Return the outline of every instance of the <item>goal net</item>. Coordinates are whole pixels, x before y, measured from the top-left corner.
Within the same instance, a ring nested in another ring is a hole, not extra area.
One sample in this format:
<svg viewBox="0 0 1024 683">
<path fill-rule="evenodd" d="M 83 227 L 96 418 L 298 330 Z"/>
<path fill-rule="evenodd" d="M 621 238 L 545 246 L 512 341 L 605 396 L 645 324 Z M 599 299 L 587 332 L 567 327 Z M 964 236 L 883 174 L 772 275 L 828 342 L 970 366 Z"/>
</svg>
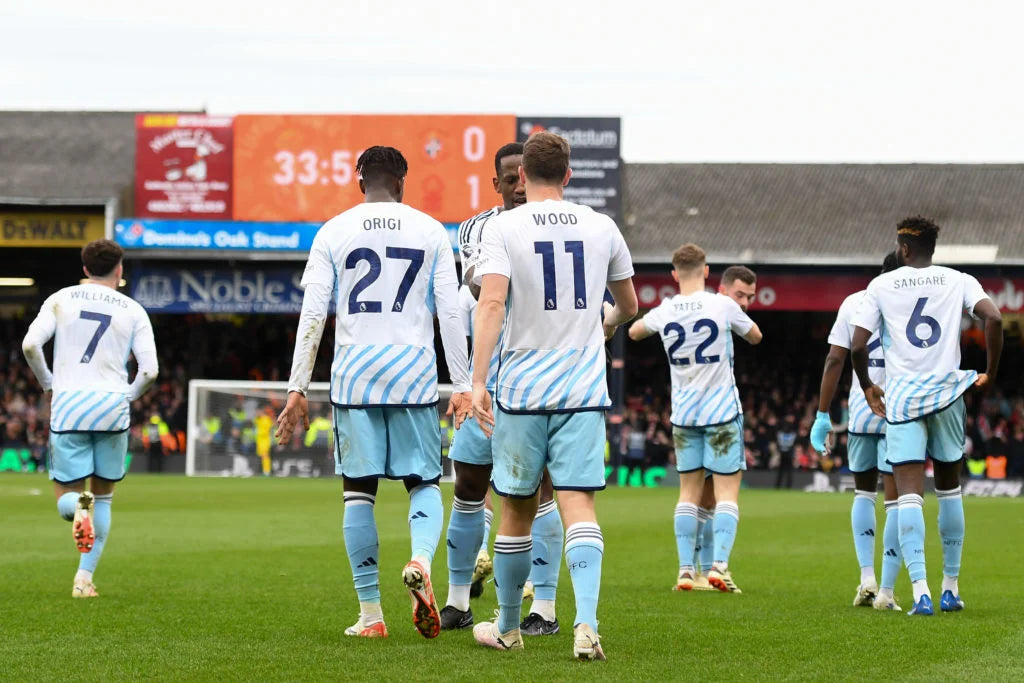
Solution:
<svg viewBox="0 0 1024 683">
<path fill-rule="evenodd" d="M 276 419 L 287 400 L 287 383 L 221 380 L 190 380 L 189 385 L 186 474 L 190 476 L 260 476 L 268 464 L 271 476 L 314 477 L 335 477 L 334 436 L 328 383 L 312 383 L 307 394 L 311 424 L 308 431 L 300 424 L 289 443 L 279 445 L 273 438 Z M 444 414 L 451 391 L 450 385 L 441 385 L 438 417 L 441 428 L 441 454 L 447 454 L 453 431 Z M 450 460 L 442 459 L 444 479 L 450 480 L 452 475 Z"/>
</svg>

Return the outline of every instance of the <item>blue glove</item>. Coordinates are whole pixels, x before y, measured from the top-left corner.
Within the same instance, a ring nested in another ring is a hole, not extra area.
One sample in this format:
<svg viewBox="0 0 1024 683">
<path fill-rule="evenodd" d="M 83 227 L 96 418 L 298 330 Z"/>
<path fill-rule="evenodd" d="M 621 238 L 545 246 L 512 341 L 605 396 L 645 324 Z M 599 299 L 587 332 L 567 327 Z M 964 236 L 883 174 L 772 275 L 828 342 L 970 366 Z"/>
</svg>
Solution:
<svg viewBox="0 0 1024 683">
<path fill-rule="evenodd" d="M 810 442 L 813 449 L 819 453 L 825 453 L 825 441 L 828 434 L 832 429 L 831 419 L 829 413 L 818 411 L 810 431 Z"/>
</svg>

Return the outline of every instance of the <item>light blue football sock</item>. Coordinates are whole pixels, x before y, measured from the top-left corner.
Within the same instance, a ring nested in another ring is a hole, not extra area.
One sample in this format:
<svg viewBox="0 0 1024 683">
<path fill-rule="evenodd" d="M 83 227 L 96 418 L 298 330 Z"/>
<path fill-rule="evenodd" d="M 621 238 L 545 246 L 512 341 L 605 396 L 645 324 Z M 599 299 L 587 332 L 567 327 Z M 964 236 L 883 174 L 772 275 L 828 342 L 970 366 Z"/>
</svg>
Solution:
<svg viewBox="0 0 1024 683">
<path fill-rule="evenodd" d="M 494 571 L 494 581 L 499 607 L 499 613 L 497 621 L 499 633 L 506 633 L 514 629 L 518 629 L 520 624 L 524 585 L 530 574 L 532 554 L 532 541 L 530 536 L 515 537 L 499 535 L 495 538 L 493 567 Z"/>
<path fill-rule="evenodd" d="M 897 501 L 884 501 L 886 516 L 883 533 L 883 556 L 881 566 L 881 582 L 880 587 L 884 589 L 893 590 L 902 560 L 899 537 L 899 514 Z"/>
<path fill-rule="evenodd" d="M 93 529 L 95 536 L 92 549 L 80 557 L 79 570 L 94 572 L 100 560 L 111 525 L 112 494 L 95 495 L 92 519 Z"/>
<path fill-rule="evenodd" d="M 679 503 L 675 506 L 674 521 L 674 526 L 677 545 L 677 552 L 680 569 L 693 569 L 694 563 L 699 523 L 697 506 L 690 503 Z"/>
<path fill-rule="evenodd" d="M 598 524 L 591 522 L 579 522 L 570 526 L 566 533 L 565 548 L 565 555 L 571 578 L 575 596 L 576 608 L 576 615 L 573 625 L 586 624 L 598 633 L 597 608 L 600 592 L 601 570 L 604 546 L 602 533 Z"/>
<path fill-rule="evenodd" d="M 698 543 L 700 547 L 699 558 L 700 572 L 706 574 L 710 569 L 714 560 L 714 511 L 706 508 L 698 508 L 698 523 L 702 515 L 707 517 L 702 529 L 698 529 Z"/>
<path fill-rule="evenodd" d="M 555 500 L 539 505 L 531 530 L 532 540 L 532 562 L 529 580 L 533 583 L 535 592 L 534 601 L 555 601 L 558 582 L 562 560 L 562 550 L 564 535 L 564 528 Z"/>
<path fill-rule="evenodd" d="M 437 548 L 443 525 L 443 503 L 439 487 L 435 484 L 427 484 L 418 486 L 410 491 L 409 524 L 413 557 L 422 556 L 432 562 Z"/>
<path fill-rule="evenodd" d="M 936 490 L 939 505 L 938 518 L 938 526 L 943 545 L 943 574 L 947 577 L 954 578 L 959 576 L 965 531 L 965 520 L 961 487 L 949 490 Z"/>
<path fill-rule="evenodd" d="M 375 495 L 361 493 L 344 492 L 345 507 L 343 527 L 345 545 L 353 574 L 355 588 L 360 602 L 380 602 L 379 577 L 378 563 L 379 553 L 378 535 L 374 515 Z"/>
<path fill-rule="evenodd" d="M 875 529 L 876 524 L 875 515 L 875 508 L 877 492 L 856 490 L 851 511 L 851 520 L 855 550 L 858 565 L 862 570 L 870 568 L 872 575 L 874 571 Z"/>
<path fill-rule="evenodd" d="M 477 554 L 484 527 L 484 501 L 464 501 L 456 497 L 453 504 L 446 536 L 448 571 L 449 575 L 449 591 L 447 604 L 453 606 L 462 611 L 469 609 L 469 587 L 471 583 Z"/>
<path fill-rule="evenodd" d="M 61 495 L 57 501 L 57 507 L 59 515 L 66 521 L 73 521 L 78 501 L 81 494 L 76 492 L 68 492 Z"/>
<path fill-rule="evenodd" d="M 714 564 L 728 565 L 729 560 L 737 532 L 739 512 L 737 503 L 727 502 L 721 502 L 716 505 L 713 521 L 714 535 Z"/>
<path fill-rule="evenodd" d="M 487 551 L 490 539 L 490 535 L 494 514 L 493 510 L 485 508 L 484 517 L 483 538 L 479 550 Z"/>
<path fill-rule="evenodd" d="M 926 568 L 924 544 L 925 540 L 925 526 L 922 507 L 924 502 L 922 496 L 915 494 L 900 495 L 898 502 L 899 528 L 899 538 L 902 554 L 912 582 L 926 580 Z"/>
</svg>

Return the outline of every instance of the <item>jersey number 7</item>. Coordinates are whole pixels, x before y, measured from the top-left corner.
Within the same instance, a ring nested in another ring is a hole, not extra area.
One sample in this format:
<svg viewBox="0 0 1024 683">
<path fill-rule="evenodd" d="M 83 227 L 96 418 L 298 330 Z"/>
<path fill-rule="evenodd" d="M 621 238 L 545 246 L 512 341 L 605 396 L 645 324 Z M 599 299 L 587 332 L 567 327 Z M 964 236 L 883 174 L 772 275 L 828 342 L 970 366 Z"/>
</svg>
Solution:
<svg viewBox="0 0 1024 683">
<path fill-rule="evenodd" d="M 97 322 L 98 326 L 83 355 L 80 361 L 82 363 L 90 363 L 100 340 L 110 326 L 112 319 L 111 315 L 82 310 L 80 313 L 80 319 Z"/>
</svg>

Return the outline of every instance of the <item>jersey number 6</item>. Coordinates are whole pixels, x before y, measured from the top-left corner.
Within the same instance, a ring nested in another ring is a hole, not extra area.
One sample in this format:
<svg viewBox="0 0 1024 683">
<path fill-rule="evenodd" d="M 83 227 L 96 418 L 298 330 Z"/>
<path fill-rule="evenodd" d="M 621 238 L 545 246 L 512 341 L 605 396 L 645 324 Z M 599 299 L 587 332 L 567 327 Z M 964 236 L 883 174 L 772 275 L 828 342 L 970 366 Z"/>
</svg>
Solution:
<svg viewBox="0 0 1024 683">
<path fill-rule="evenodd" d="M 932 317 L 923 314 L 923 309 L 928 301 L 928 297 L 921 297 L 917 301 L 906 328 L 906 335 L 911 344 L 919 348 L 929 348 L 939 341 L 941 334 L 941 329 L 938 321 Z M 927 338 L 921 338 L 918 334 L 918 330 L 922 325 L 926 325 L 929 329 L 929 333 Z"/>
</svg>

